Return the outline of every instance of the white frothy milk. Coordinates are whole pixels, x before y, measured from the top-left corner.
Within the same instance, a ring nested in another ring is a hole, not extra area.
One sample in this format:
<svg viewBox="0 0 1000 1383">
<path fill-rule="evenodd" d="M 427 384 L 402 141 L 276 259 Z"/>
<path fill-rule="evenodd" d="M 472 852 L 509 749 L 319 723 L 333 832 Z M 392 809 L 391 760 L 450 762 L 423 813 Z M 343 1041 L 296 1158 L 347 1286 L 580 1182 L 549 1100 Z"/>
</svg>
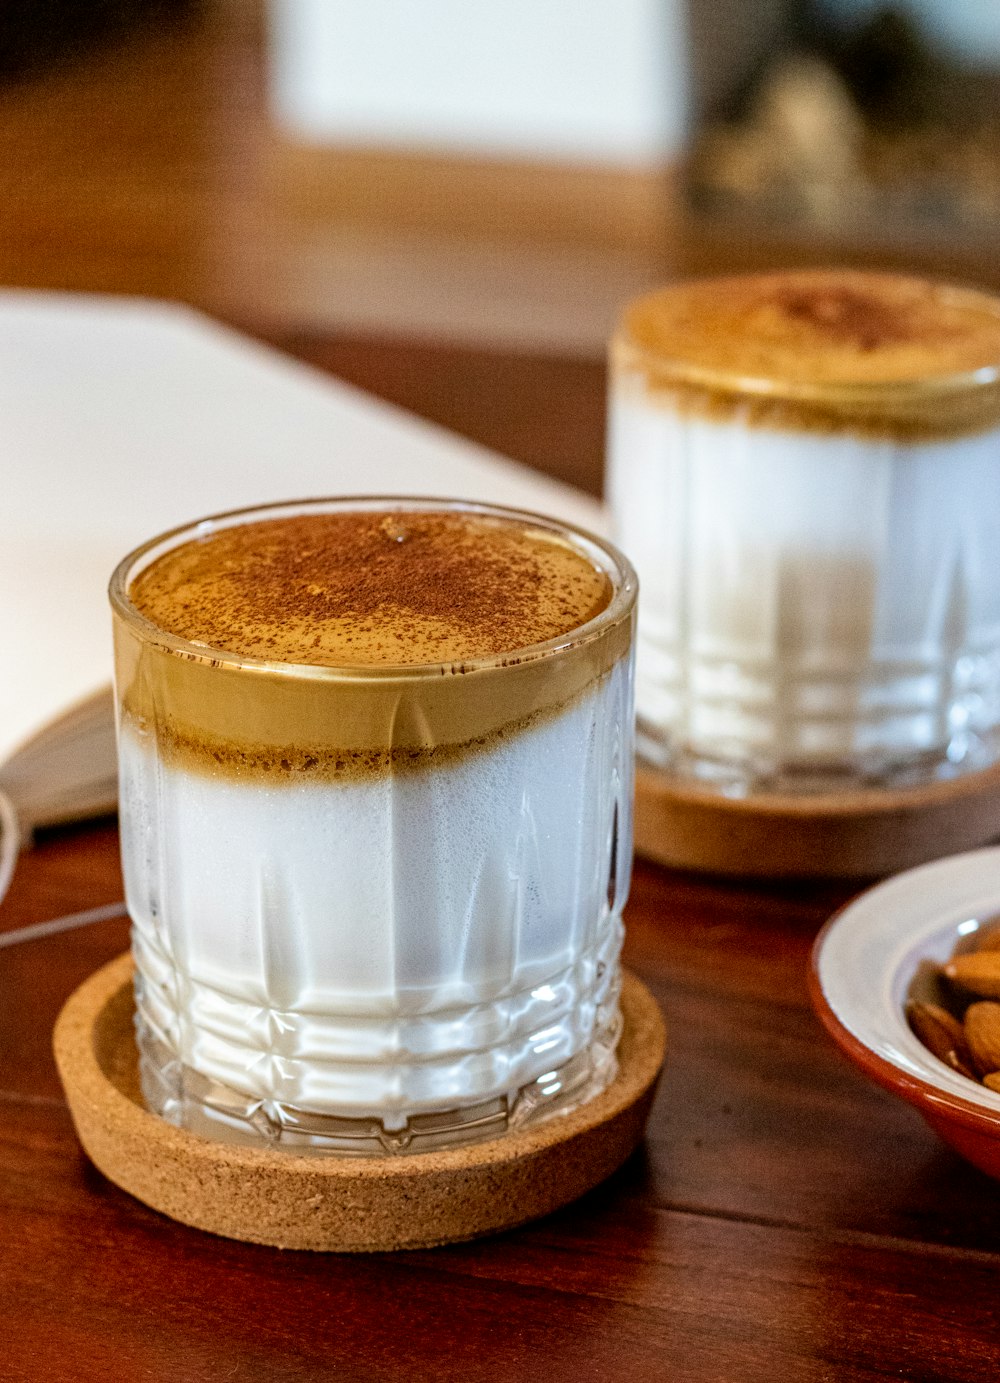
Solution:
<svg viewBox="0 0 1000 1383">
<path fill-rule="evenodd" d="M 515 1096 L 533 1083 L 535 1096 L 558 1093 L 561 1068 L 599 1045 L 587 1077 L 606 1084 L 617 1032 L 618 957 L 631 851 L 631 664 L 625 658 L 568 706 L 483 749 L 415 771 L 351 781 L 249 780 L 167 764 L 158 752 L 155 733 L 124 720 L 121 729 L 123 861 L 137 967 L 140 1029 L 156 1051 L 143 1070 L 160 1113 L 192 1126 L 190 1104 L 233 1130 L 246 1126 L 285 1143 L 323 1141 L 324 1120 L 376 1120 L 389 1136 L 426 1111 L 461 1109 Z"/>
<path fill-rule="evenodd" d="M 1000 431 L 922 442 L 767 427 L 735 415 L 719 418 L 673 408 L 669 395 L 653 396 L 639 380 L 618 379 L 611 397 L 609 486 L 619 541 L 638 569 L 641 589 L 636 703 L 646 751 L 667 764 L 693 758 L 739 765 L 762 778 L 832 769 L 874 777 L 927 756 L 960 759 L 1000 722 L 1000 582 L 995 571 L 1000 545 Z"/>
</svg>

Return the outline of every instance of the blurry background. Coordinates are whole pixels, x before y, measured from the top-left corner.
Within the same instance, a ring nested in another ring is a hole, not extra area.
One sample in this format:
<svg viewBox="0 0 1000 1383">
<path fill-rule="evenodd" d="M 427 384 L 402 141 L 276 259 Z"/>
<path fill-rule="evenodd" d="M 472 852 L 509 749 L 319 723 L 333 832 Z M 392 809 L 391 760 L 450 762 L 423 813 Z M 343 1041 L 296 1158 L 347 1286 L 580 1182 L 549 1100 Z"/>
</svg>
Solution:
<svg viewBox="0 0 1000 1383">
<path fill-rule="evenodd" d="M 994 243 L 1000 215 L 1000 5 L 988 0 L 646 0 L 170 0 L 0 0 L 0 284 L 169 296 L 195 305 L 420 412 L 592 489 L 600 486 L 600 381 L 605 340 L 624 301 L 674 275 L 829 261 L 890 264 L 1000 286 Z"/>
</svg>

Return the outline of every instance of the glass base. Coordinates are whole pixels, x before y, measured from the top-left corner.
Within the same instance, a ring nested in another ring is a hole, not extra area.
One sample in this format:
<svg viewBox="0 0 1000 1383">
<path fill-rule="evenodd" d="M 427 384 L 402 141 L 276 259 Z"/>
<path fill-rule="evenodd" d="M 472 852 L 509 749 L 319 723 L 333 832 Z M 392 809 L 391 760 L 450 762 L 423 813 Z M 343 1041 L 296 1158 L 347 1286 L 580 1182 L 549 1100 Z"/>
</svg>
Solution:
<svg viewBox="0 0 1000 1383">
<path fill-rule="evenodd" d="M 653 767 L 693 783 L 701 783 L 727 797 L 740 798 L 761 794 L 816 795 L 906 788 L 953 780 L 988 768 L 1000 760 L 1000 735 L 965 735 L 956 738 L 943 753 L 940 749 L 897 756 L 877 755 L 862 756 L 848 762 L 807 762 L 782 763 L 761 759 L 732 760 L 700 754 L 665 740 L 662 733 L 639 720 L 637 726 L 637 751 L 641 760 Z"/>
<path fill-rule="evenodd" d="M 362 1156 L 408 1154 L 485 1141 L 573 1110 L 601 1093 L 617 1076 L 617 1048 L 622 1026 L 617 983 L 599 1013 L 596 1034 L 590 1046 L 556 1070 L 543 1074 L 519 1090 L 466 1107 L 415 1115 L 400 1126 L 387 1127 L 379 1117 L 355 1118 L 315 1113 L 275 1100 L 265 1100 L 243 1094 L 206 1077 L 181 1063 L 137 1015 L 136 1028 L 142 1090 L 147 1107 L 166 1121 L 207 1138 L 232 1144 L 283 1149 L 291 1152 Z"/>
</svg>

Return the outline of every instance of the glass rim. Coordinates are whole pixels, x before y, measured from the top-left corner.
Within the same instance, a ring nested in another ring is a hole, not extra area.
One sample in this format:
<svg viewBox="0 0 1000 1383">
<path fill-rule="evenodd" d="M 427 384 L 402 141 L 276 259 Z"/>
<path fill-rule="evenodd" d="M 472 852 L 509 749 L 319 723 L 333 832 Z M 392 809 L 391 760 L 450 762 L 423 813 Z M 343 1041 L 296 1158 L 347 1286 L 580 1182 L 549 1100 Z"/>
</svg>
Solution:
<svg viewBox="0 0 1000 1383">
<path fill-rule="evenodd" d="M 633 310 L 685 285 L 681 283 L 638 296 L 624 309 L 612 338 L 612 352 L 627 356 L 634 365 L 645 370 L 653 384 L 708 393 L 749 396 L 762 401 L 855 412 L 877 412 L 890 419 L 895 415 L 905 417 L 910 409 L 978 401 L 995 394 L 1000 401 L 1000 354 L 987 353 L 981 363 L 923 373 L 874 379 L 844 377 L 828 379 L 789 376 L 776 369 L 772 372 L 741 369 L 738 363 L 730 365 L 700 362 L 675 349 L 658 350 L 633 333 Z M 932 284 L 944 301 L 969 307 L 1000 324 L 1000 296 L 976 287 L 923 277 L 921 281 Z M 709 278 L 704 283 L 724 284 L 729 277 L 734 280 L 808 277 L 839 272 L 825 269 L 807 270 L 798 269 Z M 921 276 L 889 274 L 895 279 Z"/>
<path fill-rule="evenodd" d="M 214 513 L 161 532 L 128 552 L 114 568 L 107 589 L 113 613 L 140 636 L 144 642 L 174 656 L 215 667 L 294 678 L 336 681 L 415 680 L 520 666 L 592 643 L 630 616 L 637 602 L 638 578 L 630 561 L 614 544 L 580 525 L 538 512 L 489 502 L 437 496 L 360 494 L 326 496 L 251 505 Z M 191 641 L 161 627 L 142 613 L 128 595 L 132 579 L 161 556 L 194 539 L 219 529 L 307 512 L 335 512 L 344 510 L 470 513 L 542 529 L 566 541 L 607 575 L 612 584 L 612 595 L 606 607 L 588 621 L 550 639 L 478 657 L 422 663 L 385 663 L 314 664 L 259 658 Z"/>
<path fill-rule="evenodd" d="M 806 403 L 869 406 L 878 402 L 903 404 L 952 398 L 1000 387 L 1000 363 L 982 366 L 975 369 L 908 379 L 877 381 L 801 381 L 779 376 L 745 374 L 738 371 L 702 365 L 640 345 L 623 331 L 613 338 L 614 345 L 645 365 L 664 383 L 676 382 L 678 386 L 729 394 L 750 394 L 760 397 Z"/>
</svg>

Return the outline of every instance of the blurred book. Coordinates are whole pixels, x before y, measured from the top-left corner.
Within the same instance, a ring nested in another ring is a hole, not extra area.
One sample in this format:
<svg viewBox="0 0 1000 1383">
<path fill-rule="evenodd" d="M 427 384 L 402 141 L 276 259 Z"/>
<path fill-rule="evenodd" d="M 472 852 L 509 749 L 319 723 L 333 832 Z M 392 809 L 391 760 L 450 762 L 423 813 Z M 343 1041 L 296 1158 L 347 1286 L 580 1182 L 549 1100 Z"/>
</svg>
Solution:
<svg viewBox="0 0 1000 1383">
<path fill-rule="evenodd" d="M 457 496 L 548 512 L 592 529 L 603 526 L 598 502 L 279 354 L 183 307 L 136 300 L 2 291 L 0 311 L 0 789 L 15 807 L 23 831 L 110 811 L 117 800 L 111 692 L 111 624 L 105 589 L 113 567 L 132 547 L 166 529 L 214 512 L 283 499 L 358 493 Z"/>
</svg>

